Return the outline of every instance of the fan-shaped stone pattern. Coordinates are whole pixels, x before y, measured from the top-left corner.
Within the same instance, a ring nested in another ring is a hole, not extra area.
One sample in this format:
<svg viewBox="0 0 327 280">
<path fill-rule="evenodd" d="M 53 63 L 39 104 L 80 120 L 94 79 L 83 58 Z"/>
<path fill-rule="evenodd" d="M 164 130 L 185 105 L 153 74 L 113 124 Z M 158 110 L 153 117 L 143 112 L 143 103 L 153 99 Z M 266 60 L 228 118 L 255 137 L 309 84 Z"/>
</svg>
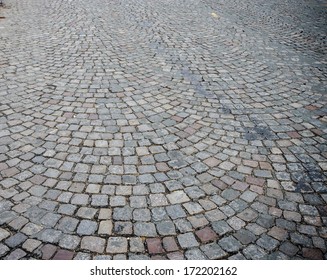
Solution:
<svg viewBox="0 0 327 280">
<path fill-rule="evenodd" d="M 273 9 L 266 9 L 271 3 L 236 1 L 167 0 L 163 1 L 134 0 L 124 1 L 61 1 L 34 0 L 28 2 L 8 0 L 7 8 L 0 10 L 6 17 L 0 21 L 0 92 L 1 96 L 0 135 L 0 257 L 8 259 L 30 258 L 57 259 L 146 259 L 150 258 L 189 259 L 255 259 L 324 258 L 326 253 L 326 114 L 323 85 L 326 81 L 325 65 L 321 55 L 325 52 L 322 23 L 327 14 L 311 3 L 283 1 Z M 300 22 L 305 30 L 303 34 L 297 30 Z M 315 26 L 314 34 L 309 32 L 310 26 Z"/>
</svg>

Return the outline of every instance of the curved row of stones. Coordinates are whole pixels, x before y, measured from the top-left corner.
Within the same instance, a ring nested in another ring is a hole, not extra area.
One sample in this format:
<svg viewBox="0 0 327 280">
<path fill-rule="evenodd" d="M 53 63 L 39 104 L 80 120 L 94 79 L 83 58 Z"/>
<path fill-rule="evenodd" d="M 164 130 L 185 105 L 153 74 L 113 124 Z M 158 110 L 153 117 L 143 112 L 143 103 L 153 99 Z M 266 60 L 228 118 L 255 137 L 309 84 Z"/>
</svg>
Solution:
<svg viewBox="0 0 327 280">
<path fill-rule="evenodd" d="M 251 259 L 326 258 L 327 217 L 326 200 L 326 112 L 322 86 L 326 79 L 323 62 L 303 46 L 302 53 L 270 40 L 261 33 L 255 33 L 255 24 L 247 29 L 243 23 L 248 21 L 246 9 L 239 5 L 239 13 L 245 16 L 237 20 L 218 2 L 193 0 L 155 1 L 62 1 L 33 0 L 27 3 L 11 0 L 2 11 L 7 17 L 0 21 L 1 34 L 0 47 L 0 91 L 1 95 L 0 118 L 0 257 L 6 259 L 35 258 L 51 259 L 125 259 Z M 275 28 L 268 24 L 265 28 Z"/>
<path fill-rule="evenodd" d="M 257 32 L 263 32 L 273 41 L 278 40 L 279 43 L 295 49 L 295 50 L 306 54 L 304 56 L 308 55 L 316 57 L 318 63 L 325 56 L 327 42 L 324 28 L 326 15 L 326 4 L 324 1 L 314 0 L 309 1 L 301 0 L 302 1 L 291 0 L 284 2 L 269 2 L 262 0 L 256 0 L 250 3 L 246 1 L 242 2 L 236 0 L 228 1 L 224 0 L 212 1 L 207 1 L 211 7 L 218 9 L 223 6 L 225 12 L 232 16 L 235 21 Z M 240 9 L 243 12 L 239 13 Z M 311 20 L 314 16 L 314 21 Z"/>
</svg>

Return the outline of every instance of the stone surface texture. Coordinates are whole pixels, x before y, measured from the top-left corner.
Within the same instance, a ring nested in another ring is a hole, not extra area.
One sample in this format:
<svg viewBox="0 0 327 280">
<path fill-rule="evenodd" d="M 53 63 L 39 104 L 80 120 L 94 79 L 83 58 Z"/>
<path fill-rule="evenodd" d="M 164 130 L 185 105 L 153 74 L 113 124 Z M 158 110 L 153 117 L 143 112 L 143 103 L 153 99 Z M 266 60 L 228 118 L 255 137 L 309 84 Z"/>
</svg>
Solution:
<svg viewBox="0 0 327 280">
<path fill-rule="evenodd" d="M 327 256 L 327 177 L 326 36 L 327 6 L 318 0 L 110 0 L 74 0 L 5 0 L 0 12 L 0 259 L 323 259 Z"/>
</svg>

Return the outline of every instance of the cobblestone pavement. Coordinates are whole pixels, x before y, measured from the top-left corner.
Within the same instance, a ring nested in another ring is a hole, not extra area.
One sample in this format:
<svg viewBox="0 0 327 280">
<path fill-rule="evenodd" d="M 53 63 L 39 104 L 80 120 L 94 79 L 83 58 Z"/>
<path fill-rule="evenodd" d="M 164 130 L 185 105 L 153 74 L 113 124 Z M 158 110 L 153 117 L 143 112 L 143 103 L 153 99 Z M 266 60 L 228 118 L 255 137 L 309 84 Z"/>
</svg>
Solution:
<svg viewBox="0 0 327 280">
<path fill-rule="evenodd" d="M 327 220 L 326 67 L 326 31 L 327 1 L 305 0 L 94 0 L 5 0 L 5 5 L 0 10 L 0 259 L 283 259 L 326 259 Z"/>
</svg>

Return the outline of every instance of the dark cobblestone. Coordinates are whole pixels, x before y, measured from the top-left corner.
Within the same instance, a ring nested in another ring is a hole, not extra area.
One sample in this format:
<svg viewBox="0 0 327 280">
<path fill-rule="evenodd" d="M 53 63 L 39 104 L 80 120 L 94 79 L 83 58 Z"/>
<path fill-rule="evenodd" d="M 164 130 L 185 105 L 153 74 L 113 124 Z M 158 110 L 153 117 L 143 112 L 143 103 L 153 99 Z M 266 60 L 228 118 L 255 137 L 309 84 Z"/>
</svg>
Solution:
<svg viewBox="0 0 327 280">
<path fill-rule="evenodd" d="M 185 256 L 187 260 L 203 260 L 207 259 L 207 258 L 201 250 L 197 249 L 190 249 L 185 252 Z"/>
<path fill-rule="evenodd" d="M 287 241 L 288 242 L 284 242 L 279 248 L 279 250 L 289 256 L 293 256 L 299 251 L 298 247 Z"/>
<path fill-rule="evenodd" d="M 218 244 L 222 247 L 222 249 L 228 252 L 238 252 L 243 246 L 238 240 L 231 236 L 230 236 L 219 240 Z"/>
<path fill-rule="evenodd" d="M 279 244 L 279 242 L 275 239 L 271 237 L 266 235 L 262 235 L 257 241 L 256 244 L 257 244 L 268 251 L 271 251 L 275 249 Z"/>
<path fill-rule="evenodd" d="M 5 240 L 5 244 L 10 247 L 12 248 L 17 247 L 17 246 L 22 244 L 27 238 L 27 236 L 21 233 L 18 233 L 14 235 Z"/>
<path fill-rule="evenodd" d="M 243 251 L 243 253 L 247 259 L 256 260 L 264 259 L 266 255 L 266 252 L 262 249 L 259 247 L 255 245 L 248 245 Z"/>
<path fill-rule="evenodd" d="M 234 234 L 234 237 L 238 240 L 243 244 L 247 245 L 252 243 L 258 238 L 253 233 L 245 229 L 242 229 L 240 230 Z"/>
<path fill-rule="evenodd" d="M 204 245 L 200 247 L 201 251 L 206 255 L 208 259 L 220 259 L 225 258 L 228 254 L 216 243 L 209 243 L 211 244 Z"/>
</svg>

